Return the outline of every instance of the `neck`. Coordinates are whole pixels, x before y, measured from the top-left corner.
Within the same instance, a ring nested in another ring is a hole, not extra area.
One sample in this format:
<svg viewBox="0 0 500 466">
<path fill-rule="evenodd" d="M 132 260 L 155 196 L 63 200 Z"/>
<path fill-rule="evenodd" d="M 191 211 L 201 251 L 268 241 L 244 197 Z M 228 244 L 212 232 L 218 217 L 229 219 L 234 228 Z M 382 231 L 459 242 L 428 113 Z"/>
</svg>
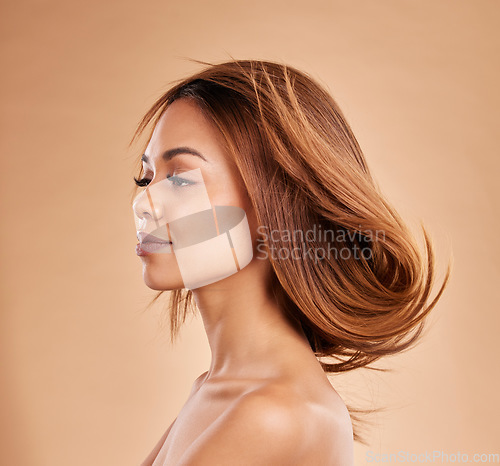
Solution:
<svg viewBox="0 0 500 466">
<path fill-rule="evenodd" d="M 232 276 L 213 284 L 193 290 L 195 300 L 202 317 L 212 355 L 211 365 L 207 378 L 226 377 L 263 377 L 277 375 L 281 369 L 285 370 L 285 361 L 290 359 L 290 351 L 295 349 L 308 352 L 313 355 L 306 338 L 300 327 L 292 324 L 282 311 L 274 299 L 268 285 L 269 264 L 263 261 L 252 261 L 248 266 Z M 264 272 L 261 268 L 268 268 Z"/>
</svg>

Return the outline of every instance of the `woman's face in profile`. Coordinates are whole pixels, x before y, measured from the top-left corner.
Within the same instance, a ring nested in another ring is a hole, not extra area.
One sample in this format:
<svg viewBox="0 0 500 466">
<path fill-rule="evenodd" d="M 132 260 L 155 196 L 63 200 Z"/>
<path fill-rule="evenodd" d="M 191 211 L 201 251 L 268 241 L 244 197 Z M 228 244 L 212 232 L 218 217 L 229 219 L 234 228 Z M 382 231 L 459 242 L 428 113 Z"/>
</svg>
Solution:
<svg viewBox="0 0 500 466">
<path fill-rule="evenodd" d="M 133 205 L 138 240 L 137 251 L 143 262 L 143 277 L 147 286 L 154 290 L 193 289 L 217 281 L 235 273 L 249 263 L 253 255 L 251 232 L 255 231 L 251 205 L 236 167 L 219 141 L 219 134 L 194 102 L 183 98 L 173 102 L 162 115 L 155 128 L 149 144 L 142 158 L 144 175 L 141 180 L 146 180 L 147 188 L 138 194 Z"/>
</svg>

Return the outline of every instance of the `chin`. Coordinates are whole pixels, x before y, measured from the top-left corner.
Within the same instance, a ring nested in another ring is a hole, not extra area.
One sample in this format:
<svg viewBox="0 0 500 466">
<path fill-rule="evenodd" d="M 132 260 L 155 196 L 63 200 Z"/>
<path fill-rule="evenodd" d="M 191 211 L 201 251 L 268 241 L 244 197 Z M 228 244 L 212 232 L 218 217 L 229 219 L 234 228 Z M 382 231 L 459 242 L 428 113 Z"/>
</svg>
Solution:
<svg viewBox="0 0 500 466">
<path fill-rule="evenodd" d="M 158 255 L 147 255 L 143 260 L 143 278 L 146 285 L 151 289 L 159 291 L 169 291 L 184 288 L 184 284 L 175 258 L 169 255 Z"/>
</svg>

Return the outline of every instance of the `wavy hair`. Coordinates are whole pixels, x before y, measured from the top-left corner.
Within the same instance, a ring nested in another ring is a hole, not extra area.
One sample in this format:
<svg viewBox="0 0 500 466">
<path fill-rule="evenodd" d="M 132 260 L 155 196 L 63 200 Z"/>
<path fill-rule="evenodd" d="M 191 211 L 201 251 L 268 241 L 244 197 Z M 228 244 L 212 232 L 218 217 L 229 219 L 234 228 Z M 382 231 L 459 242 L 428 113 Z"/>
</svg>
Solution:
<svg viewBox="0 0 500 466">
<path fill-rule="evenodd" d="M 288 65 L 259 60 L 233 60 L 219 64 L 202 63 L 206 68 L 190 77 L 178 82 L 157 100 L 139 123 L 132 142 L 149 127 L 153 129 L 161 115 L 171 103 L 180 98 L 193 100 L 220 132 L 223 144 L 236 163 L 256 214 L 258 224 L 268 232 L 313 231 L 334 232 L 329 235 L 317 235 L 308 243 L 314 250 L 333 251 L 335 257 L 316 258 L 306 254 L 304 241 L 295 236 L 265 234 L 261 239 L 266 248 L 300 254 L 300 260 L 290 260 L 286 254 L 268 254 L 272 267 L 271 284 L 276 299 L 284 313 L 302 327 L 312 350 L 318 358 L 329 357 L 330 363 L 318 359 L 325 373 L 337 373 L 367 366 L 380 358 L 409 348 L 421 334 L 425 319 L 442 294 L 450 276 L 450 264 L 434 299 L 429 299 L 435 278 L 435 259 L 431 241 L 423 225 L 424 247 L 422 252 L 406 224 L 383 195 L 372 177 L 361 149 L 346 119 L 332 96 L 308 75 Z M 170 299 L 170 328 L 172 343 L 187 314 L 195 306 L 191 290 L 174 290 Z M 163 293 L 159 291 L 153 302 Z"/>
</svg>

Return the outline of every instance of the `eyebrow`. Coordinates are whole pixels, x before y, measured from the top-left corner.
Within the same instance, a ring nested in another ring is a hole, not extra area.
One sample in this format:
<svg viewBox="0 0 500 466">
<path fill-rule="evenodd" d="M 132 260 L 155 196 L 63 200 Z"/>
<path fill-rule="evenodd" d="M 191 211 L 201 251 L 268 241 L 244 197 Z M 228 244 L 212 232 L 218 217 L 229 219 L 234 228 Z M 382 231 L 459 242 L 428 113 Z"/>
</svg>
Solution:
<svg viewBox="0 0 500 466">
<path fill-rule="evenodd" d="M 200 153 L 194 149 L 187 147 L 179 147 L 171 149 L 164 152 L 161 157 L 166 163 L 176 156 L 182 154 L 188 154 L 196 156 L 206 161 L 206 158 Z M 146 163 L 149 163 L 149 157 L 144 153 L 140 159 Z"/>
</svg>

